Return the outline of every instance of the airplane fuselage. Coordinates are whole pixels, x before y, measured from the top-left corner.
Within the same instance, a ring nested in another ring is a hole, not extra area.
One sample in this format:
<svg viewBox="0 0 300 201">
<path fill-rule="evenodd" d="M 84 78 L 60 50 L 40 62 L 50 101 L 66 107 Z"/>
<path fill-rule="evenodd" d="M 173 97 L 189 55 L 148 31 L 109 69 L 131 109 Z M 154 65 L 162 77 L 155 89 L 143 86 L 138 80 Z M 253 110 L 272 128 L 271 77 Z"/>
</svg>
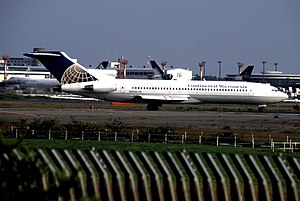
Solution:
<svg viewBox="0 0 300 201">
<path fill-rule="evenodd" d="M 75 83 L 63 85 L 61 90 L 68 92 L 111 101 L 123 101 L 134 102 L 139 100 L 138 97 L 143 97 L 143 102 L 151 102 L 152 98 L 162 102 L 194 103 L 235 103 L 258 104 L 264 104 L 280 102 L 283 98 L 287 98 L 284 94 L 268 84 L 245 82 L 228 81 L 224 82 L 220 81 L 195 81 L 157 80 L 141 80 L 119 79 L 109 79 L 105 80 L 97 81 L 86 83 Z M 91 90 L 87 90 L 87 86 L 93 86 Z"/>
</svg>

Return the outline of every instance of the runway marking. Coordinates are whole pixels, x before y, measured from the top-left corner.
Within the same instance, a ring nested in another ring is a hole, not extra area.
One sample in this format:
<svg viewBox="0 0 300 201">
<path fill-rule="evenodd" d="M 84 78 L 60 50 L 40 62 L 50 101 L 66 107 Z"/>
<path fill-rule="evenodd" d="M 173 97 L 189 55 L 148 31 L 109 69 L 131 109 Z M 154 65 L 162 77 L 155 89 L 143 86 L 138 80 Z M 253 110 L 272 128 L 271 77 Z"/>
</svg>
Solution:
<svg viewBox="0 0 300 201">
<path fill-rule="evenodd" d="M 159 113 L 154 113 L 146 111 L 147 112 L 143 111 L 119 111 L 117 112 L 122 113 L 126 115 L 130 115 L 141 116 L 150 116 L 154 117 L 161 116 Z"/>
</svg>

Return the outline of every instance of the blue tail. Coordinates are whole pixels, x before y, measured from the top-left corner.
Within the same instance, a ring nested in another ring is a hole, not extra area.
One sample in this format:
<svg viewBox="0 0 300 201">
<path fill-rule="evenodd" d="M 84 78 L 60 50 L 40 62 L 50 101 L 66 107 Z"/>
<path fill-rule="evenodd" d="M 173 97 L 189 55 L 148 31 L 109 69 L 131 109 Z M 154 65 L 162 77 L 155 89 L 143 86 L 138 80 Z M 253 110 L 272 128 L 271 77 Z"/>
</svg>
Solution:
<svg viewBox="0 0 300 201">
<path fill-rule="evenodd" d="M 160 66 L 155 62 L 157 61 L 151 60 L 150 59 L 150 63 L 153 69 L 156 70 L 161 78 L 161 79 L 166 80 L 170 80 L 174 77 L 173 76 L 172 74 L 168 74 L 164 72 Z"/>
<path fill-rule="evenodd" d="M 86 69 L 81 66 L 72 60 L 68 55 L 63 52 L 59 51 L 37 51 L 39 52 L 25 53 L 24 52 L 24 56 L 27 56 L 39 60 L 49 71 L 60 83 L 65 84 L 73 83 L 78 82 L 84 82 L 97 80 L 95 77 L 86 72 Z"/>
<path fill-rule="evenodd" d="M 156 62 L 157 61 L 151 60 L 150 59 L 150 63 L 153 69 L 157 70 L 160 75 L 163 75 L 164 73 L 162 69 Z"/>
</svg>

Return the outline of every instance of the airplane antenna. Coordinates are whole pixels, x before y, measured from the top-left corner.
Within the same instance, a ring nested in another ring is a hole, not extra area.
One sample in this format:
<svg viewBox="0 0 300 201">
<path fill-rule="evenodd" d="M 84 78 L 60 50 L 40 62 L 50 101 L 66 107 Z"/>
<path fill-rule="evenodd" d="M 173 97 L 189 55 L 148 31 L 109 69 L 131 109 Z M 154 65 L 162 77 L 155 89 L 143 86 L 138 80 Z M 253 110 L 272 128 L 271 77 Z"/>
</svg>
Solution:
<svg viewBox="0 0 300 201">
<path fill-rule="evenodd" d="M 2 55 L 2 57 L 4 65 L 4 80 L 7 80 L 7 71 L 6 73 L 7 69 L 7 63 L 10 57 L 9 56 L 5 54 L 6 55 Z"/>
</svg>

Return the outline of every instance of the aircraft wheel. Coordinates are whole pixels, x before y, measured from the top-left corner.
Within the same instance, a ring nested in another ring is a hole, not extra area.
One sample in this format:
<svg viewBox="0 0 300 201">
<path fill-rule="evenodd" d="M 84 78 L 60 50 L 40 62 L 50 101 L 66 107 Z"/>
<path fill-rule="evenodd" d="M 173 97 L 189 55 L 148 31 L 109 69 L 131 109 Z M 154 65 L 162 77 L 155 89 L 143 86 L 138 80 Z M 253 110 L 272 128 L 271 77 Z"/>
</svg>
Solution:
<svg viewBox="0 0 300 201">
<path fill-rule="evenodd" d="M 266 108 L 264 107 L 258 107 L 258 112 L 265 112 L 266 110 Z"/>
<path fill-rule="evenodd" d="M 148 104 L 147 106 L 147 110 L 150 111 L 157 111 L 158 109 L 158 105 L 156 104 Z"/>
</svg>

